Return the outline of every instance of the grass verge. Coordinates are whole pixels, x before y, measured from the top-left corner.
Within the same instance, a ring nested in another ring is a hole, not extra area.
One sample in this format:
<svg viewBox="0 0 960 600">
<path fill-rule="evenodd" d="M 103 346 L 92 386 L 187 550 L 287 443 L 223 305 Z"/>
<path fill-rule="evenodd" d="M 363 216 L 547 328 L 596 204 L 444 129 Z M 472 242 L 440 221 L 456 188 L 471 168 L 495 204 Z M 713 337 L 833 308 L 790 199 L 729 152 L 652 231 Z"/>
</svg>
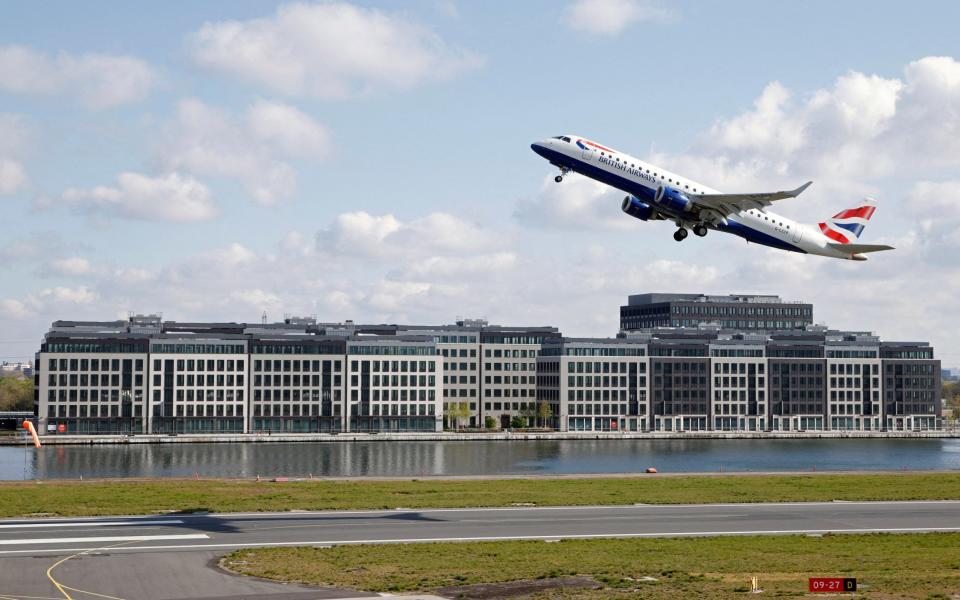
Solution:
<svg viewBox="0 0 960 600">
<path fill-rule="evenodd" d="M 745 598 L 750 588 L 750 578 L 756 574 L 766 597 L 806 596 L 808 577 L 856 577 L 860 588 L 859 598 L 955 598 L 960 589 L 960 533 L 902 535 L 884 534 L 857 535 L 722 537 L 715 538 L 576 540 L 548 543 L 527 541 L 350 546 L 327 548 L 281 548 L 240 550 L 226 556 L 222 564 L 235 572 L 276 580 L 331 585 L 378 592 L 430 591 L 445 587 L 580 575 L 595 578 L 601 589 L 558 589 L 541 592 L 534 598 L 608 600 L 632 598 Z"/>
<path fill-rule="evenodd" d="M 261 511 L 509 506 L 514 504 L 553 505 L 604 505 L 642 503 L 665 504 L 853 500 L 921 500 L 960 499 L 960 473 L 886 474 L 731 475 L 719 476 L 643 476 L 639 477 L 476 480 L 313 481 L 278 483 L 230 480 L 174 480 L 59 482 L 0 482 L 0 517 L 127 515 L 182 511 L 239 512 Z"/>
</svg>

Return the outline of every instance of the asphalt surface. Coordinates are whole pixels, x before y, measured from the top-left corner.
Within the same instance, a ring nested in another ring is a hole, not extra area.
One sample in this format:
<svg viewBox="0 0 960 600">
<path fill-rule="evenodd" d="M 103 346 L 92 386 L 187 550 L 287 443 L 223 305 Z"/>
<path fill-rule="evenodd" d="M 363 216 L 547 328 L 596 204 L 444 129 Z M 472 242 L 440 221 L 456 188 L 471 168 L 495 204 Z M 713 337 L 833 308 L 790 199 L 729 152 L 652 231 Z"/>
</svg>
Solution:
<svg viewBox="0 0 960 600">
<path fill-rule="evenodd" d="M 283 585 L 231 575 L 215 567 L 219 556 L 241 547 L 525 539 L 849 533 L 885 532 L 960 531 L 960 501 L 933 502 L 858 502 L 584 507 L 303 512 L 205 515 L 201 514 L 80 519 L 0 520 L 0 600 L 105 598 L 147 600 L 253 598 L 295 600 L 371 596 L 360 592 Z"/>
</svg>

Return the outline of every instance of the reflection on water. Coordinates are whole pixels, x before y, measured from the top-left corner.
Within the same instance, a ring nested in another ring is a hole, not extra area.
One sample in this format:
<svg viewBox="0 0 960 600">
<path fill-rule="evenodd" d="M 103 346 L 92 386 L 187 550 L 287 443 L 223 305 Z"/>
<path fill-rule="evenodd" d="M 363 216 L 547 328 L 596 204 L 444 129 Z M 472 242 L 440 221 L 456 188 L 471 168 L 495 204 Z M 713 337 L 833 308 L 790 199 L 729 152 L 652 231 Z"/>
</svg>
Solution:
<svg viewBox="0 0 960 600">
<path fill-rule="evenodd" d="M 960 470 L 960 439 L 813 439 L 809 440 L 616 440 L 375 442 L 190 444 L 186 443 L 103 446 L 53 446 L 41 448 L 0 447 L 0 479 L 106 477 L 156 477 L 193 476 L 244 477 L 267 476 L 376 476 L 493 475 L 539 473 L 615 473 L 638 472 L 652 465 L 662 472 L 858 470 Z"/>
</svg>

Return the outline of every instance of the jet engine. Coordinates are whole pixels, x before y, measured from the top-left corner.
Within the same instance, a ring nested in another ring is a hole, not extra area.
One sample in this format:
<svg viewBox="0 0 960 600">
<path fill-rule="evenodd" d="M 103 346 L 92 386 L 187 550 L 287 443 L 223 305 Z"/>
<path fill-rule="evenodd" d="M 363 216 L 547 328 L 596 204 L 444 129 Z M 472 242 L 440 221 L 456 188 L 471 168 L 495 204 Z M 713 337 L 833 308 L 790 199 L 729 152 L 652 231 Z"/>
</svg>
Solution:
<svg viewBox="0 0 960 600">
<path fill-rule="evenodd" d="M 683 192 L 670 187 L 660 186 L 657 190 L 654 199 L 655 203 L 674 213 L 690 212 L 694 207 L 694 202 L 689 199 Z"/>
<path fill-rule="evenodd" d="M 622 206 L 622 211 L 635 218 L 646 221 L 650 219 L 656 219 L 660 218 L 656 210 L 648 204 L 641 201 L 633 196 L 626 196 L 623 201 Z"/>
</svg>

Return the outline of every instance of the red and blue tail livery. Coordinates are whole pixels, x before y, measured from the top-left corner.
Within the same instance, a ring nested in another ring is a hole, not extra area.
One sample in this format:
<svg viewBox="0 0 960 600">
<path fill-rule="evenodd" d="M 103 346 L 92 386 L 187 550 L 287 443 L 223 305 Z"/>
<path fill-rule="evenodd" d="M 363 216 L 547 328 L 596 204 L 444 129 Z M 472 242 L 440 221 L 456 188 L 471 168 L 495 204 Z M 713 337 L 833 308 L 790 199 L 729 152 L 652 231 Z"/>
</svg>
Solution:
<svg viewBox="0 0 960 600">
<path fill-rule="evenodd" d="M 851 244 L 851 238 L 858 239 L 870 218 L 876 210 L 876 201 L 871 198 L 865 198 L 863 204 L 856 208 L 842 211 L 826 222 L 820 222 L 818 225 L 822 233 L 829 238 L 843 244 Z"/>
<path fill-rule="evenodd" d="M 797 197 L 813 182 L 808 182 L 792 190 L 755 193 L 723 193 L 690 179 L 578 136 L 562 135 L 531 144 L 532 150 L 561 170 L 555 179 L 559 184 L 568 173 L 577 173 L 628 193 L 621 207 L 626 214 L 643 221 L 670 221 L 677 225 L 673 238 L 679 242 L 687 238 L 690 230 L 700 238 L 712 230 L 735 234 L 749 242 L 783 250 L 849 260 L 865 260 L 868 253 L 894 249 L 887 245 L 858 243 L 859 238 L 876 209 L 876 200 L 867 198 L 854 208 L 847 209 L 816 225 L 801 223 L 767 210 L 773 202 Z"/>
</svg>

